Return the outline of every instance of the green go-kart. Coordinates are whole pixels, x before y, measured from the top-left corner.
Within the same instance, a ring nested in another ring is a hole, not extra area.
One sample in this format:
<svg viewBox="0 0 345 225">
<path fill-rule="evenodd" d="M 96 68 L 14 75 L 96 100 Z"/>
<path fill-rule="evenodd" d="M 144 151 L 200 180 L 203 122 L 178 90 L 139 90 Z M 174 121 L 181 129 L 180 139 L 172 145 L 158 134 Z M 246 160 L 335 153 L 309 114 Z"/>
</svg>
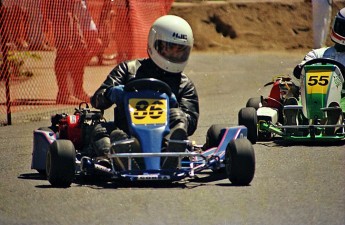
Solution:
<svg viewBox="0 0 345 225">
<path fill-rule="evenodd" d="M 238 116 L 238 123 L 248 128 L 248 139 L 253 143 L 270 140 L 275 136 L 279 136 L 288 141 L 323 141 L 325 142 L 345 140 L 345 103 L 344 82 L 345 66 L 335 60 L 321 58 L 308 61 L 302 68 L 301 72 L 300 81 L 299 95 L 285 95 L 284 98 L 276 100 L 270 97 L 266 98 L 262 97 L 252 98 L 248 100 L 246 107 L 240 110 Z M 279 103 L 274 107 L 267 103 L 273 100 Z M 289 87 L 286 82 L 280 80 L 280 86 L 285 87 Z"/>
</svg>

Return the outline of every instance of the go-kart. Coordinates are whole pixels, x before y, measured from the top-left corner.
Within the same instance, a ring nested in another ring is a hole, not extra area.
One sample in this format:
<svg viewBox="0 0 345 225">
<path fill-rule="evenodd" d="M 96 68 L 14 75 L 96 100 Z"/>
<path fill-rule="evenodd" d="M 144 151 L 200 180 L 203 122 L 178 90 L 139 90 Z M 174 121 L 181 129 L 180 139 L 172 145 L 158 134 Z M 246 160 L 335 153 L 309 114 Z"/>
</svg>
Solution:
<svg viewBox="0 0 345 225">
<path fill-rule="evenodd" d="M 52 186 L 63 187 L 70 186 L 77 176 L 106 176 L 115 181 L 119 179 L 130 181 L 178 181 L 188 177 L 193 178 L 197 173 L 209 168 L 215 173 L 224 172 L 233 185 L 249 185 L 254 176 L 255 168 L 255 158 L 253 146 L 247 138 L 247 130 L 246 126 L 225 127 L 218 124 L 212 125 L 208 130 L 205 145 L 197 145 L 188 140 L 168 140 L 168 147 L 174 143 L 182 144 L 184 151 L 167 151 L 168 148 L 163 144 L 163 137 L 170 132 L 168 123 L 170 103 L 173 95 L 169 86 L 164 82 L 154 79 L 134 79 L 124 86 L 122 100 L 125 108 L 129 130 L 129 139 L 112 142 L 110 148 L 104 156 L 96 156 L 90 144 L 90 135 L 94 126 L 104 120 L 102 111 L 92 111 L 86 103 L 81 103 L 73 115 L 59 114 L 52 116 L 51 126 L 40 128 L 34 131 L 34 141 L 31 168 L 46 176 Z M 161 165 L 166 158 L 174 158 L 177 163 L 176 167 L 166 168 Z M 118 150 L 124 146 L 131 150 L 139 146 L 140 151 L 119 152 Z M 120 160 L 127 162 L 125 168 L 118 165 Z M 138 164 L 141 159 L 142 164 Z"/>
<path fill-rule="evenodd" d="M 275 136 L 281 136 L 284 140 L 295 141 L 337 141 L 345 139 L 345 125 L 344 114 L 345 108 L 341 109 L 342 94 L 342 90 L 344 82 L 343 74 L 345 73 L 345 67 L 337 61 L 330 59 L 319 58 L 308 61 L 301 69 L 300 83 L 300 89 L 295 85 L 289 77 L 279 77 L 273 82 L 273 86 L 268 97 L 264 98 L 263 96 L 251 98 L 247 101 L 246 107 L 240 110 L 238 116 L 238 124 L 248 127 L 248 139 L 253 143 L 270 140 Z"/>
</svg>

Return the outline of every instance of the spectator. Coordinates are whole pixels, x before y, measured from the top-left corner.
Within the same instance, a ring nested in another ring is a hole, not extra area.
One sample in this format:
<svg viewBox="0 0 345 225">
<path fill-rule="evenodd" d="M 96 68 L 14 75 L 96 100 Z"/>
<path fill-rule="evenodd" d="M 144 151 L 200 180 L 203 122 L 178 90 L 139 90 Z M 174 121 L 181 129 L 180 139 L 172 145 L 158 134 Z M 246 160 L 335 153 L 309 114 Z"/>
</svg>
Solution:
<svg viewBox="0 0 345 225">
<path fill-rule="evenodd" d="M 105 49 L 109 46 L 110 40 L 111 26 L 111 22 L 112 18 L 114 18 L 115 13 L 113 9 L 114 4 L 114 0 L 104 0 L 102 7 L 101 12 L 99 19 L 99 34 L 102 42 L 102 46 L 97 56 L 98 60 L 98 64 L 101 65 L 103 64 Z M 116 57 L 108 57 L 106 58 L 112 59 Z"/>
<path fill-rule="evenodd" d="M 75 13 L 75 7 L 80 7 L 75 4 L 80 4 L 80 1 L 70 0 L 63 0 L 55 1 L 43 0 L 44 7 L 41 7 L 46 10 L 43 12 L 44 18 L 51 21 L 54 35 L 54 39 L 56 51 L 56 56 L 54 68 L 58 87 L 58 91 L 56 101 L 57 104 L 77 104 L 81 101 L 89 102 L 90 96 L 83 90 L 83 83 L 84 69 L 88 55 L 87 45 L 81 27 L 80 20 Z"/>
<path fill-rule="evenodd" d="M 312 0 L 313 25 L 314 49 L 315 48 L 320 48 L 325 46 L 329 31 L 330 24 L 331 20 L 332 6 L 332 1 L 334 0 Z"/>
<path fill-rule="evenodd" d="M 27 29 L 28 25 L 28 13 L 26 8 L 24 4 L 26 2 L 23 0 L 16 0 L 18 1 L 10 0 L 3 0 L 2 6 L 3 4 L 4 22 L 3 20 L 4 29 L 6 32 L 7 37 L 6 38 L 12 49 L 24 50 L 28 49 L 29 46 L 27 41 L 28 37 L 28 33 Z"/>
<path fill-rule="evenodd" d="M 90 62 L 90 61 L 93 56 L 97 56 L 102 49 L 102 41 L 99 36 L 99 32 L 93 19 L 89 11 L 88 6 L 86 0 L 80 0 L 80 1 L 76 3 L 74 9 L 74 13 L 76 17 L 79 21 L 80 27 L 83 37 L 85 40 L 87 47 L 87 57 L 85 60 L 86 64 Z"/>
</svg>

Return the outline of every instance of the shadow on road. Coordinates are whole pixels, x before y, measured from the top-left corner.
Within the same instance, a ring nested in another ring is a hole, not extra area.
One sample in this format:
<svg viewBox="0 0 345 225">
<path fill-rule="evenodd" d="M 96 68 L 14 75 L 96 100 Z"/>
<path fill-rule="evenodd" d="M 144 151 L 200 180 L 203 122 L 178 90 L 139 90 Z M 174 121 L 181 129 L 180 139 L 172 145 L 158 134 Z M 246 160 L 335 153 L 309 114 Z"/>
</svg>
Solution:
<svg viewBox="0 0 345 225">
<path fill-rule="evenodd" d="M 181 181 L 176 182 L 166 181 L 136 181 L 116 180 L 105 177 L 99 176 L 101 177 L 83 176 L 77 175 L 71 186 L 72 187 L 88 187 L 94 189 L 121 189 L 125 188 L 146 189 L 160 189 L 158 188 L 167 189 L 175 188 L 182 189 L 191 189 L 203 186 L 213 185 L 220 186 L 237 186 L 232 184 L 228 181 L 228 179 L 226 183 L 213 183 L 222 180 L 227 179 L 225 171 L 216 171 L 218 172 L 208 171 L 199 173 L 199 174 L 193 178 L 187 178 Z M 29 180 L 40 180 L 48 182 L 45 175 L 38 173 L 27 173 L 25 174 L 21 174 L 17 177 L 20 179 Z M 48 183 L 49 184 L 45 184 L 37 185 L 36 188 L 46 189 L 47 188 L 62 188 L 60 187 L 54 187 Z"/>
<path fill-rule="evenodd" d="M 183 181 L 178 182 L 164 181 L 141 181 L 133 182 L 122 180 L 115 180 L 102 176 L 97 177 L 87 176 L 83 176 L 77 175 L 71 186 L 72 187 L 80 187 L 80 186 L 93 188 L 96 189 L 108 189 L 131 188 L 155 188 L 153 189 L 162 188 L 178 188 L 182 189 L 187 188 L 186 183 Z M 30 180 L 40 180 L 44 181 L 44 180 L 48 182 L 46 176 L 42 174 L 38 173 L 28 173 L 24 174 L 20 174 L 18 177 L 19 179 Z M 62 188 L 60 187 L 54 187 L 49 184 L 42 184 L 35 187 L 44 189 L 45 188 Z"/>
<path fill-rule="evenodd" d="M 265 146 L 270 147 L 283 147 L 298 146 L 309 147 L 313 146 L 322 147 L 341 146 L 345 145 L 345 140 L 324 141 L 309 140 L 307 139 L 303 141 L 302 140 L 298 141 L 289 141 L 279 137 L 276 137 L 269 141 L 261 141 L 256 143 L 256 144 Z"/>
<path fill-rule="evenodd" d="M 46 176 L 39 173 L 28 173 L 24 174 L 21 174 L 17 177 L 20 179 L 38 180 L 46 180 Z"/>
</svg>

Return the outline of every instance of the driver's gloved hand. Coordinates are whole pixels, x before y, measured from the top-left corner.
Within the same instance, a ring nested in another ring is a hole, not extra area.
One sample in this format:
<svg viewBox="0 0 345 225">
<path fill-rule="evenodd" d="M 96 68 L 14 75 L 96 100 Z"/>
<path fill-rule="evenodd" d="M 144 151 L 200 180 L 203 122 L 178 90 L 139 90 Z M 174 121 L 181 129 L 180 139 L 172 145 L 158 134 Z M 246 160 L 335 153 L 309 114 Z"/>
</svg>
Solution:
<svg viewBox="0 0 345 225">
<path fill-rule="evenodd" d="M 105 95 L 105 97 L 110 101 L 113 103 L 118 104 L 123 98 L 124 89 L 124 85 L 119 85 L 117 86 L 110 87 L 106 90 Z"/>
<path fill-rule="evenodd" d="M 174 93 L 172 93 L 169 99 L 169 104 L 170 108 L 178 108 L 179 105 L 176 97 Z"/>
<path fill-rule="evenodd" d="M 300 87 L 294 84 L 293 84 L 291 88 L 291 90 L 294 98 L 295 97 L 298 101 L 300 94 Z"/>
<path fill-rule="evenodd" d="M 302 66 L 301 65 L 297 65 L 294 69 L 293 71 L 293 75 L 298 79 L 300 79 L 301 74 L 302 70 Z"/>
</svg>

